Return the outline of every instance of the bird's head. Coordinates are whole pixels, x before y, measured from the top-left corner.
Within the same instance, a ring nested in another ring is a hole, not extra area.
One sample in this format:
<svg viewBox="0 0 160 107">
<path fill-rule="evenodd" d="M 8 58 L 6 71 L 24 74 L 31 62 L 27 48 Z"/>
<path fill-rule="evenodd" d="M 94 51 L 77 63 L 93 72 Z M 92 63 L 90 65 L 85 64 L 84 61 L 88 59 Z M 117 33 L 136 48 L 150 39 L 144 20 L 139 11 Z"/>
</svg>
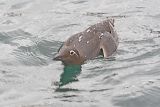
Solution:
<svg viewBox="0 0 160 107">
<path fill-rule="evenodd" d="M 62 61 L 63 63 L 68 65 L 69 64 L 82 64 L 83 63 L 82 58 L 81 58 L 79 53 L 77 49 L 73 48 L 70 48 L 65 46 L 63 47 L 62 47 L 56 55 L 55 54 L 54 60 Z"/>
</svg>

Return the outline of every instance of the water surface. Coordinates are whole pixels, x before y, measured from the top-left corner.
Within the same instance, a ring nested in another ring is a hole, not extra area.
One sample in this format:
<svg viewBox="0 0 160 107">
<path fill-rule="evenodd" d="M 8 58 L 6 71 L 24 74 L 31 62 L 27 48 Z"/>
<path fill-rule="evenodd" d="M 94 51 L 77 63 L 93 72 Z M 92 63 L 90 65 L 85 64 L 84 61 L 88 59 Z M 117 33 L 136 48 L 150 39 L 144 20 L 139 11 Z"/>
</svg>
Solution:
<svg viewBox="0 0 160 107">
<path fill-rule="evenodd" d="M 131 107 L 160 107 L 160 25 L 160 0 L 78 0 L 0 0 L 0 80 L 0 107 L 80 107 Z M 106 59 L 100 58 L 88 61 L 81 66 L 65 66 L 60 62 L 54 61 L 52 60 L 58 49 L 67 38 L 76 33 L 84 30 L 91 25 L 106 19 L 107 18 L 115 18 L 115 28 L 119 35 L 120 41 L 117 53 L 114 54 L 111 59 Z"/>
</svg>

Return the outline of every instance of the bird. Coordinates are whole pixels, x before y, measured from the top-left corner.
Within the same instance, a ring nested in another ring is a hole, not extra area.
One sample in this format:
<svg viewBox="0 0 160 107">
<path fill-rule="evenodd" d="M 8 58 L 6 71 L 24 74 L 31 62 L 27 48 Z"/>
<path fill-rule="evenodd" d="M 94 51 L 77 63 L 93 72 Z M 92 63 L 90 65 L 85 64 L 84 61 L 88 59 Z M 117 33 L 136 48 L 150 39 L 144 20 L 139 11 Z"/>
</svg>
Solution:
<svg viewBox="0 0 160 107">
<path fill-rule="evenodd" d="M 58 51 L 58 52 L 53 59 L 54 60 L 61 61 L 65 64 L 68 65 L 72 64 L 79 65 L 83 64 L 85 61 L 93 59 L 97 57 L 101 54 L 102 54 L 104 58 L 108 58 L 110 56 L 115 52 L 116 52 L 119 42 L 118 35 L 114 27 L 114 19 L 108 19 L 95 24 L 90 26 L 90 27 L 83 31 L 75 34 L 68 38 L 63 44 Z"/>
</svg>

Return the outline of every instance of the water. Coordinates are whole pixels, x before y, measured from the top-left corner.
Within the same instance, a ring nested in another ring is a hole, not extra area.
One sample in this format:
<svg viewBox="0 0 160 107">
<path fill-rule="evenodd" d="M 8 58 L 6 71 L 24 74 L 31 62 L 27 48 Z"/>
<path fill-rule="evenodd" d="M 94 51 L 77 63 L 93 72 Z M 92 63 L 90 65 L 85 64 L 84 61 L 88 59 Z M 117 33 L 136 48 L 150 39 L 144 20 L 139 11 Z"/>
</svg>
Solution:
<svg viewBox="0 0 160 107">
<path fill-rule="evenodd" d="M 160 25 L 160 0 L 0 0 L 0 80 L 0 107 L 83 107 L 153 107 L 160 107 Z M 119 35 L 120 41 L 117 53 L 110 59 L 106 59 L 100 58 L 88 61 L 81 66 L 65 66 L 60 62 L 51 60 L 64 40 L 76 33 L 84 30 L 91 25 L 103 20 L 109 17 L 111 17 L 115 19 L 115 27 Z"/>
</svg>

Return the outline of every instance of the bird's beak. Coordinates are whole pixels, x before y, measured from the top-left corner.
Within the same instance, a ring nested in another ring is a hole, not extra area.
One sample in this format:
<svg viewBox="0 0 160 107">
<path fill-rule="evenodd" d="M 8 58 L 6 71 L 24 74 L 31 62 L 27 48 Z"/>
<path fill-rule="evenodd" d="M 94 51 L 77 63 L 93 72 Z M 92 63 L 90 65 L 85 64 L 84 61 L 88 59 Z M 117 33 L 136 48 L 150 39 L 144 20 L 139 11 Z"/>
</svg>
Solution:
<svg viewBox="0 0 160 107">
<path fill-rule="evenodd" d="M 56 54 L 53 59 L 54 60 L 61 61 L 62 60 L 62 56 L 58 54 Z"/>
</svg>

